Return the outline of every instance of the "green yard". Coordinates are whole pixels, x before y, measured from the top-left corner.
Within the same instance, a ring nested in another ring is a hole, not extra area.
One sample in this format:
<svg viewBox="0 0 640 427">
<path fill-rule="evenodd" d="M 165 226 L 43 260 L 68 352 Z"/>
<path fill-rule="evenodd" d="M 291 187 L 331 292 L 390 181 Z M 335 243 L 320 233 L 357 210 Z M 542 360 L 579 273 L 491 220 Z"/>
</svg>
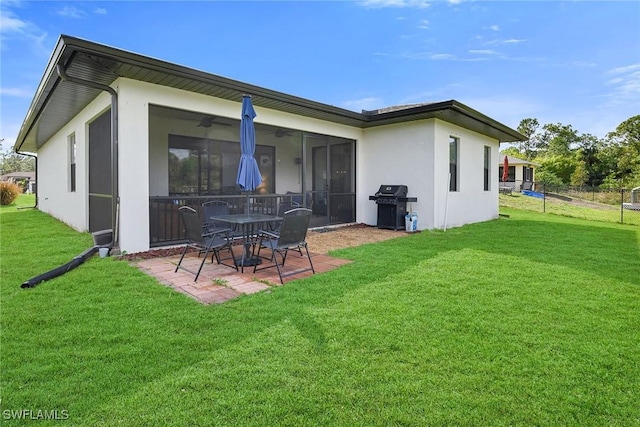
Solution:
<svg viewBox="0 0 640 427">
<path fill-rule="evenodd" d="M 613 205 L 575 198 L 568 200 L 551 195 L 547 195 L 546 200 L 527 196 L 515 192 L 510 195 L 499 194 L 501 208 L 512 208 L 537 212 L 571 217 L 591 220 L 617 223 L 621 223 L 621 210 L 620 205 Z M 640 211 L 624 210 L 622 213 L 622 220 L 624 224 L 635 225 L 640 225 Z"/>
<path fill-rule="evenodd" d="M 168 425 L 264 426 L 283 425 L 389 426 L 394 425 L 526 425 L 627 426 L 640 424 L 640 227 L 501 208 L 508 218 L 441 231 L 427 232 L 333 253 L 356 261 L 340 269 L 218 305 L 204 306 L 155 282 L 123 261 L 95 257 L 72 272 L 32 289 L 20 289 L 22 281 L 66 262 L 92 244 L 91 236 L 73 231 L 39 211 L 1 209 L 1 405 L 3 421 L 21 411 L 59 411 L 69 425 L 139 426 Z"/>
</svg>

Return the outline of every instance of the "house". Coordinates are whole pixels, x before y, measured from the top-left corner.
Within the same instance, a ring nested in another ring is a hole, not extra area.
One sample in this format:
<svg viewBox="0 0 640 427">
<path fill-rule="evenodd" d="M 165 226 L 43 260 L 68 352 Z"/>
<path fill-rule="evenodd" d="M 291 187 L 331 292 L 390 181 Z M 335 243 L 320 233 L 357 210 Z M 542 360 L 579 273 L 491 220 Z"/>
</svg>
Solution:
<svg viewBox="0 0 640 427">
<path fill-rule="evenodd" d="M 17 183 L 22 183 L 25 194 L 30 194 L 35 193 L 36 189 L 36 179 L 35 181 L 36 173 L 34 172 L 14 172 L 6 174 L 0 176 L 0 181 L 11 181 Z"/>
<path fill-rule="evenodd" d="M 244 199 L 235 183 L 239 154 L 239 129 L 242 94 L 251 94 L 256 113 L 256 156 L 264 181 L 251 200 L 268 210 L 288 193 L 294 193 L 313 210 L 313 226 L 356 222 L 376 225 L 378 207 L 368 199 L 383 184 L 408 184 L 409 195 L 419 200 L 410 207 L 419 214 L 419 229 L 450 227 L 498 218 L 498 190 L 494 179 L 500 143 L 526 139 L 520 133 L 455 100 L 411 105 L 371 111 L 354 112 L 62 34 L 54 50 L 16 140 L 15 151 L 38 154 L 39 208 L 77 229 L 93 231 L 113 229 L 114 244 L 122 250 L 137 252 L 179 240 L 180 228 L 176 213 L 178 205 L 199 205 L 205 200 L 224 198 L 240 209 Z"/>
<path fill-rule="evenodd" d="M 540 166 L 539 164 L 507 155 L 508 167 L 508 178 L 506 182 L 502 181 L 504 166 L 504 154 L 500 153 L 498 160 L 498 177 L 499 185 L 503 187 L 508 187 L 516 191 L 520 191 L 523 187 L 531 186 L 527 189 L 534 190 L 535 188 L 535 169 Z"/>
</svg>

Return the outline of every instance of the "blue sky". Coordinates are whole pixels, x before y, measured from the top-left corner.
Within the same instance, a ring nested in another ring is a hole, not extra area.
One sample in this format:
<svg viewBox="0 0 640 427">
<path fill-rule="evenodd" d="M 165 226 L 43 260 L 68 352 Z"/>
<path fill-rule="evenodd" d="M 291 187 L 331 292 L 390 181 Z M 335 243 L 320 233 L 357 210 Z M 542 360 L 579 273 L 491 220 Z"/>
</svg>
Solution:
<svg viewBox="0 0 640 427">
<path fill-rule="evenodd" d="M 535 117 L 542 123 L 572 124 L 577 131 L 603 137 L 625 119 L 640 114 L 640 1 L 431 1 L 415 0 L 211 2 L 93 1 L 62 2 L 1 0 L 0 31 L 0 94 L 1 118 L 0 137 L 4 138 L 4 150 L 12 146 L 60 33 L 67 34 L 324 103 L 357 111 L 394 105 L 455 99 L 515 129 L 522 118 Z"/>
</svg>

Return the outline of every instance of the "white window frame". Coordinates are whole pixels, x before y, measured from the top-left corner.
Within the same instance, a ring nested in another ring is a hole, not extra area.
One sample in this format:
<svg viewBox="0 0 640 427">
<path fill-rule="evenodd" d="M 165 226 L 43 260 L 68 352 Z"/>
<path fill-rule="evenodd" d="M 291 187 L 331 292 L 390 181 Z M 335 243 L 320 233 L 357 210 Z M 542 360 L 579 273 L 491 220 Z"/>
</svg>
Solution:
<svg viewBox="0 0 640 427">
<path fill-rule="evenodd" d="M 449 138 L 449 192 L 456 192 L 460 191 L 460 138 L 450 135 Z M 453 144 L 455 147 L 455 158 L 453 163 L 452 161 L 452 153 L 451 153 Z M 452 165 L 455 165 L 455 170 L 452 174 Z"/>
<path fill-rule="evenodd" d="M 68 146 L 68 184 L 69 182 L 68 188 L 69 192 L 76 192 L 77 186 L 77 146 L 76 141 L 75 132 L 67 136 Z"/>
<path fill-rule="evenodd" d="M 491 191 L 491 167 L 492 163 L 491 158 L 491 146 L 484 146 L 484 153 L 483 160 L 484 158 L 483 173 L 483 179 L 484 183 L 483 185 L 484 191 Z"/>
</svg>

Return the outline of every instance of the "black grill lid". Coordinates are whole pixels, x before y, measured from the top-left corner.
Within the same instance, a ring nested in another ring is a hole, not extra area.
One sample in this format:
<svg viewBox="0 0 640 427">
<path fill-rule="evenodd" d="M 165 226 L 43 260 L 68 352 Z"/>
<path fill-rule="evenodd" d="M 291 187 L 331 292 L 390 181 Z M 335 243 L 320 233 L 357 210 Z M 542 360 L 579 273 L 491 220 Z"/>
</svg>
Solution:
<svg viewBox="0 0 640 427">
<path fill-rule="evenodd" d="M 377 193 L 374 195 L 380 197 L 406 197 L 407 193 L 408 193 L 408 189 L 406 185 L 381 185 Z"/>
</svg>

